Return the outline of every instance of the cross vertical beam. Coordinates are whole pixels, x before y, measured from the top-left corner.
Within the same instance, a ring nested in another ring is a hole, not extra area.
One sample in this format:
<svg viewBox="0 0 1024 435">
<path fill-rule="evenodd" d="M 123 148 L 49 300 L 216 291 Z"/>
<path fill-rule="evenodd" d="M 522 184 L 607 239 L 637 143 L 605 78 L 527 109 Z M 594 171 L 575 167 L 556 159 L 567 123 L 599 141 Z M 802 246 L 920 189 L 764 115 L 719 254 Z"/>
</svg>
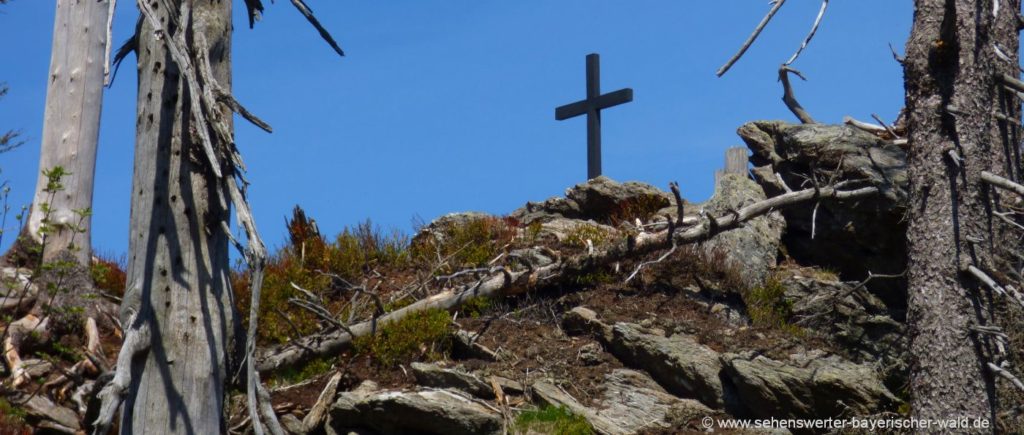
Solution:
<svg viewBox="0 0 1024 435">
<path fill-rule="evenodd" d="M 601 148 L 601 110 L 633 101 L 633 91 L 630 87 L 602 95 L 600 91 L 600 67 L 598 54 L 593 53 L 586 56 L 586 99 L 556 108 L 555 114 L 556 120 L 563 120 L 585 114 L 587 115 L 587 128 L 588 146 L 587 151 L 588 173 L 588 179 L 594 179 L 602 174 Z"/>
</svg>

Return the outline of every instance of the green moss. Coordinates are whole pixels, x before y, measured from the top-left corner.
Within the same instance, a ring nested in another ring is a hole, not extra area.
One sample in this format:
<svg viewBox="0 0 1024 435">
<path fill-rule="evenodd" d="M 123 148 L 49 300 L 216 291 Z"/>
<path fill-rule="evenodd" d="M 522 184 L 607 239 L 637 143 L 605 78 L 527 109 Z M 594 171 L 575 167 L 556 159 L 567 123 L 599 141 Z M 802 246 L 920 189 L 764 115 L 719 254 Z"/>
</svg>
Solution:
<svg viewBox="0 0 1024 435">
<path fill-rule="evenodd" d="M 595 432 L 583 417 L 573 414 L 564 407 L 557 407 L 548 405 L 542 408 L 528 410 L 519 414 L 513 427 L 513 432 L 521 434 L 530 433 L 540 433 L 556 435 L 589 435 Z"/>
<path fill-rule="evenodd" d="M 489 311 L 494 306 L 493 299 L 483 296 L 473 297 L 468 299 L 463 302 L 459 309 L 460 313 L 465 317 L 472 318 L 480 317 Z"/>
<path fill-rule="evenodd" d="M 755 326 L 777 329 L 795 335 L 801 335 L 805 332 L 799 327 L 790 323 L 789 320 L 792 316 L 792 302 L 785 299 L 785 288 L 780 280 L 773 276 L 768 278 L 762 286 L 747 290 L 743 296 L 747 309 L 748 314 Z"/>
<path fill-rule="evenodd" d="M 290 367 L 282 370 L 274 376 L 273 383 L 280 385 L 292 385 L 306 380 L 327 372 L 333 367 L 332 358 L 316 358 L 299 367 Z"/>
<path fill-rule="evenodd" d="M 615 282 L 615 275 L 606 268 L 604 267 L 592 267 L 594 268 L 587 269 L 579 273 L 573 277 L 574 280 L 578 285 L 586 287 Z"/>
<path fill-rule="evenodd" d="M 587 240 L 591 241 L 595 247 L 600 245 L 607 240 L 609 235 L 607 231 L 600 227 L 590 224 L 579 224 L 574 227 L 567 236 L 565 243 L 568 245 L 580 248 L 587 248 Z"/>
<path fill-rule="evenodd" d="M 433 309 L 410 314 L 395 322 L 385 325 L 379 329 L 375 335 L 360 337 L 355 340 L 354 347 L 357 353 L 368 355 L 379 365 L 390 367 L 417 359 L 436 360 L 442 359 L 450 352 L 452 344 L 451 328 L 452 316 L 445 310 Z"/>
</svg>

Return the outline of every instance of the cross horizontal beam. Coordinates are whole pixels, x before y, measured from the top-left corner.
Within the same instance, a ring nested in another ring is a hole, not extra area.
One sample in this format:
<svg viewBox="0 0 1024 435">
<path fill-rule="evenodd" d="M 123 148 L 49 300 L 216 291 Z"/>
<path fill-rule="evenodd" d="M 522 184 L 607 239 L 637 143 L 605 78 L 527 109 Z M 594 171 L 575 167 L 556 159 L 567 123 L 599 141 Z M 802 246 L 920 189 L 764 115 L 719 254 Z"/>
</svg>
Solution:
<svg viewBox="0 0 1024 435">
<path fill-rule="evenodd" d="M 591 109 L 600 110 L 633 101 L 633 91 L 630 87 L 620 90 L 605 94 L 593 99 L 586 99 L 558 107 L 555 112 L 556 120 L 563 120 L 588 113 Z"/>
</svg>

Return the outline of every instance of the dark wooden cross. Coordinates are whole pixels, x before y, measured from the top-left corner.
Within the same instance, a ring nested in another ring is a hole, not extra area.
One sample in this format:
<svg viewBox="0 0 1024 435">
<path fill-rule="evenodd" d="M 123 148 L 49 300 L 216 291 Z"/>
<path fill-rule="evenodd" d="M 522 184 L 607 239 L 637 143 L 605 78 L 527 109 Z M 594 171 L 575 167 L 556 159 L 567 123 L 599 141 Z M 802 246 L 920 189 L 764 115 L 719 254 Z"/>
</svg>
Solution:
<svg viewBox="0 0 1024 435">
<path fill-rule="evenodd" d="M 588 179 L 592 179 L 601 175 L 601 121 L 600 110 L 633 101 L 633 91 L 630 87 L 602 95 L 600 91 L 600 77 L 599 54 L 593 53 L 586 56 L 586 99 L 556 108 L 554 117 L 559 121 L 585 114 L 587 115 L 588 148 L 587 152 L 588 172 Z"/>
</svg>

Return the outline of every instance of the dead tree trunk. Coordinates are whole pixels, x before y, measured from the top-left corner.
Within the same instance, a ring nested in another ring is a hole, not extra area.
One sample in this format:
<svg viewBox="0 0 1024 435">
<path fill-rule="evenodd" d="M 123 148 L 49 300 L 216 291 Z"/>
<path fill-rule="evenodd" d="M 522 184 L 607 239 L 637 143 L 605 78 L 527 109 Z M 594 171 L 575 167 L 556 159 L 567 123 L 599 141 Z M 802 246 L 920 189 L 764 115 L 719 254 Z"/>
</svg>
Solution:
<svg viewBox="0 0 1024 435">
<path fill-rule="evenodd" d="M 40 231 L 45 219 L 52 229 L 47 235 L 43 255 L 44 260 L 52 259 L 59 253 L 70 248 L 81 265 L 88 265 L 90 257 L 90 219 L 80 212 L 91 208 L 105 73 L 109 0 L 90 1 L 57 0 L 40 157 L 40 170 L 31 211 L 23 234 L 37 243 L 41 242 L 43 235 Z M 70 174 L 63 179 L 63 189 L 53 195 L 46 191 L 48 178 L 40 172 L 60 167 Z M 42 206 L 48 203 L 48 211 Z"/>
<path fill-rule="evenodd" d="M 183 41 L 193 56 L 209 56 L 213 76 L 223 89 L 231 89 L 231 1 L 147 1 L 147 6 L 164 29 L 154 29 L 152 20 L 144 20 L 139 36 L 138 59 L 139 84 L 137 130 L 130 227 L 128 287 L 122 307 L 122 322 L 130 330 L 145 329 L 148 350 L 132 359 L 131 380 L 124 403 L 121 422 L 122 434 L 175 433 L 201 434 L 226 433 L 223 423 L 224 386 L 229 382 L 228 355 L 240 350 L 234 344 L 239 326 L 228 281 L 228 241 L 226 229 L 230 211 L 228 195 L 219 179 L 225 168 L 213 168 L 205 155 L 191 103 L 201 95 L 194 95 L 167 44 L 172 39 Z M 204 37 L 209 43 L 208 53 L 201 53 L 194 39 Z M 225 121 L 230 129 L 230 115 Z"/>
<path fill-rule="evenodd" d="M 956 417 L 984 418 L 994 422 L 993 379 L 986 367 L 995 347 L 986 335 L 972 335 L 970 327 L 992 323 L 992 297 L 982 283 L 967 273 L 970 265 L 985 271 L 997 270 L 1000 257 L 1012 248 L 1002 223 L 992 217 L 993 196 L 980 178 L 982 171 L 1015 176 L 1013 158 L 1017 144 L 1005 141 L 997 113 L 1014 120 L 1020 117 L 1019 103 L 999 105 L 1006 93 L 1001 91 L 1000 74 L 1017 75 L 1019 0 L 994 4 L 992 0 L 916 0 L 912 32 L 906 48 L 905 78 L 909 141 L 908 171 L 911 185 L 908 234 L 908 267 L 912 410 L 916 418 L 937 419 Z"/>
</svg>

